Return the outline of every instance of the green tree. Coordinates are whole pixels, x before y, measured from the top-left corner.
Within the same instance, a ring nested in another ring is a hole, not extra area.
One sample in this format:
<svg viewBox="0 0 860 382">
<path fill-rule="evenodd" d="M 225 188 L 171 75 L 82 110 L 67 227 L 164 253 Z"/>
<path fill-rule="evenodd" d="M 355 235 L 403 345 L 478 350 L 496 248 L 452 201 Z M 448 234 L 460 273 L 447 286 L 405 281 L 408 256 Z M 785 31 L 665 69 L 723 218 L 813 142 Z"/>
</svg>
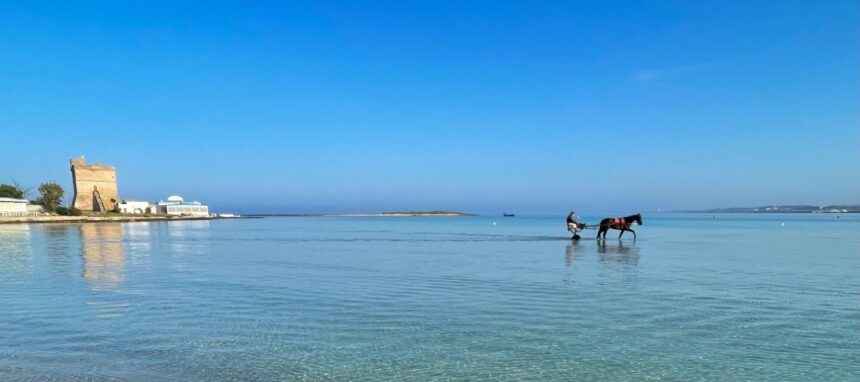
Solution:
<svg viewBox="0 0 860 382">
<path fill-rule="evenodd" d="M 40 195 L 41 195 L 37 202 L 42 205 L 47 212 L 55 212 L 62 202 L 62 199 L 64 195 L 64 191 L 62 187 L 55 182 L 50 182 L 46 183 L 42 183 L 38 188 Z"/>
<path fill-rule="evenodd" d="M 12 185 L 6 184 L 0 184 L 0 197 L 5 197 L 19 199 L 23 199 L 25 195 L 25 192 L 18 184 L 14 183 Z"/>
</svg>

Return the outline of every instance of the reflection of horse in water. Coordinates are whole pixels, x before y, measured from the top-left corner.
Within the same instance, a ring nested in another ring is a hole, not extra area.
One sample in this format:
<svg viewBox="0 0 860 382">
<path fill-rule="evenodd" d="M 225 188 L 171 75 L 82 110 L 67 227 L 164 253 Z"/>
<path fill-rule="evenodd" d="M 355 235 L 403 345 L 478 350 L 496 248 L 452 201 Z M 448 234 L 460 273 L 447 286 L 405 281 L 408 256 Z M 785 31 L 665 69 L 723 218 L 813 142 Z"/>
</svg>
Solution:
<svg viewBox="0 0 860 382">
<path fill-rule="evenodd" d="M 600 241 L 596 244 L 598 245 L 597 250 L 600 255 L 599 257 L 600 261 L 609 261 L 626 264 L 638 264 L 639 254 L 639 250 L 635 245 L 629 247 L 620 242 L 616 245 L 607 245 L 604 241 Z"/>
<path fill-rule="evenodd" d="M 625 217 L 609 218 L 604 219 L 600 222 L 596 239 L 601 239 L 601 233 L 604 240 L 609 229 L 613 229 L 620 230 L 619 239 L 620 239 L 625 231 L 631 231 L 634 235 L 634 240 L 636 240 L 636 232 L 630 228 L 634 222 L 639 225 L 643 225 L 641 214 L 637 213 L 637 214 Z"/>
<path fill-rule="evenodd" d="M 636 245 L 630 246 L 625 246 L 621 241 L 616 245 L 608 245 L 600 240 L 597 244 L 598 261 L 603 262 L 611 262 L 632 265 L 638 264 L 639 254 L 639 249 Z M 572 241 L 565 247 L 565 264 L 568 268 L 575 263 L 582 260 L 588 245 L 584 245 L 577 241 Z"/>
</svg>

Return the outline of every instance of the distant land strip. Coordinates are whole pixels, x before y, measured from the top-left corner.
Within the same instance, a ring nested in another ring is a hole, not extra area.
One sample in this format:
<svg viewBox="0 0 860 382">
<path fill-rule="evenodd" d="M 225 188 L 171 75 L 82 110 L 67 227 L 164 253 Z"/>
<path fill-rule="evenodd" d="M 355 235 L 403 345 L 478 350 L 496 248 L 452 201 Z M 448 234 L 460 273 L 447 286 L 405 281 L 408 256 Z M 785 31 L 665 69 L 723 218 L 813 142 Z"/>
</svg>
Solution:
<svg viewBox="0 0 860 382">
<path fill-rule="evenodd" d="M 248 216 L 271 217 L 353 217 L 447 217 L 470 216 L 477 216 L 476 214 L 454 211 L 449 211 L 436 210 L 432 211 L 392 211 L 368 213 L 326 213 L 282 214 L 261 214 L 245 215 Z"/>
<path fill-rule="evenodd" d="M 384 212 L 373 214 L 368 214 L 365 216 L 424 216 L 428 217 L 437 216 L 474 216 L 474 214 L 467 213 L 454 211 L 440 211 L 394 211 Z"/>
<path fill-rule="evenodd" d="M 777 206 L 747 207 L 738 207 L 714 209 L 685 211 L 685 212 L 704 213 L 860 213 L 860 205 L 833 205 L 823 206 L 801 205 L 781 205 Z"/>
</svg>

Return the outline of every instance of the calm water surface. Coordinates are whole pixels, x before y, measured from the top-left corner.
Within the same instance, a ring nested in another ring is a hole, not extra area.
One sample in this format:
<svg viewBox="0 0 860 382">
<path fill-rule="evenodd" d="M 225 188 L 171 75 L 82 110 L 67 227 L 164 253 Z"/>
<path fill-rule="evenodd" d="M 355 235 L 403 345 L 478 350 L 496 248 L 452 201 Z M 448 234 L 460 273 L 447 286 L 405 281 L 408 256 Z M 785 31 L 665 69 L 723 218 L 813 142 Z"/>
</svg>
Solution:
<svg viewBox="0 0 860 382">
<path fill-rule="evenodd" d="M 304 217 L 156 223 L 0 225 L 0 380 L 263 381 L 520 380 L 713 380 L 832 381 L 860 379 L 860 218 L 846 215 L 656 215 L 646 215 L 637 241 L 611 233 L 604 246 L 589 238 L 572 244 L 564 229 L 564 217 L 367 218 Z"/>
</svg>

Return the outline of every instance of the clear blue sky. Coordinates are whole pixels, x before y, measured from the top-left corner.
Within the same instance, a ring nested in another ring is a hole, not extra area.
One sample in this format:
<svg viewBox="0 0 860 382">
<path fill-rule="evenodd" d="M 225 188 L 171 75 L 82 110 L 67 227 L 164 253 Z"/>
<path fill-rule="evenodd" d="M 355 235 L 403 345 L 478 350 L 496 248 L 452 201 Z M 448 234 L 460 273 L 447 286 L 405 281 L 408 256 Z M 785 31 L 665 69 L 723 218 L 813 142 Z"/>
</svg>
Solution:
<svg viewBox="0 0 860 382">
<path fill-rule="evenodd" d="M 215 210 L 303 212 L 450 209 L 480 212 L 561 213 L 570 209 L 599 212 L 802 203 L 855 203 L 860 201 L 860 10 L 856 0 L 839 1 L 513 2 L 408 1 L 368 2 L 1 2 L 0 11 L 0 183 L 15 180 L 30 187 L 51 179 L 71 188 L 68 158 L 78 155 L 117 166 L 121 197 L 154 200 L 176 193 L 211 204 Z"/>
</svg>

